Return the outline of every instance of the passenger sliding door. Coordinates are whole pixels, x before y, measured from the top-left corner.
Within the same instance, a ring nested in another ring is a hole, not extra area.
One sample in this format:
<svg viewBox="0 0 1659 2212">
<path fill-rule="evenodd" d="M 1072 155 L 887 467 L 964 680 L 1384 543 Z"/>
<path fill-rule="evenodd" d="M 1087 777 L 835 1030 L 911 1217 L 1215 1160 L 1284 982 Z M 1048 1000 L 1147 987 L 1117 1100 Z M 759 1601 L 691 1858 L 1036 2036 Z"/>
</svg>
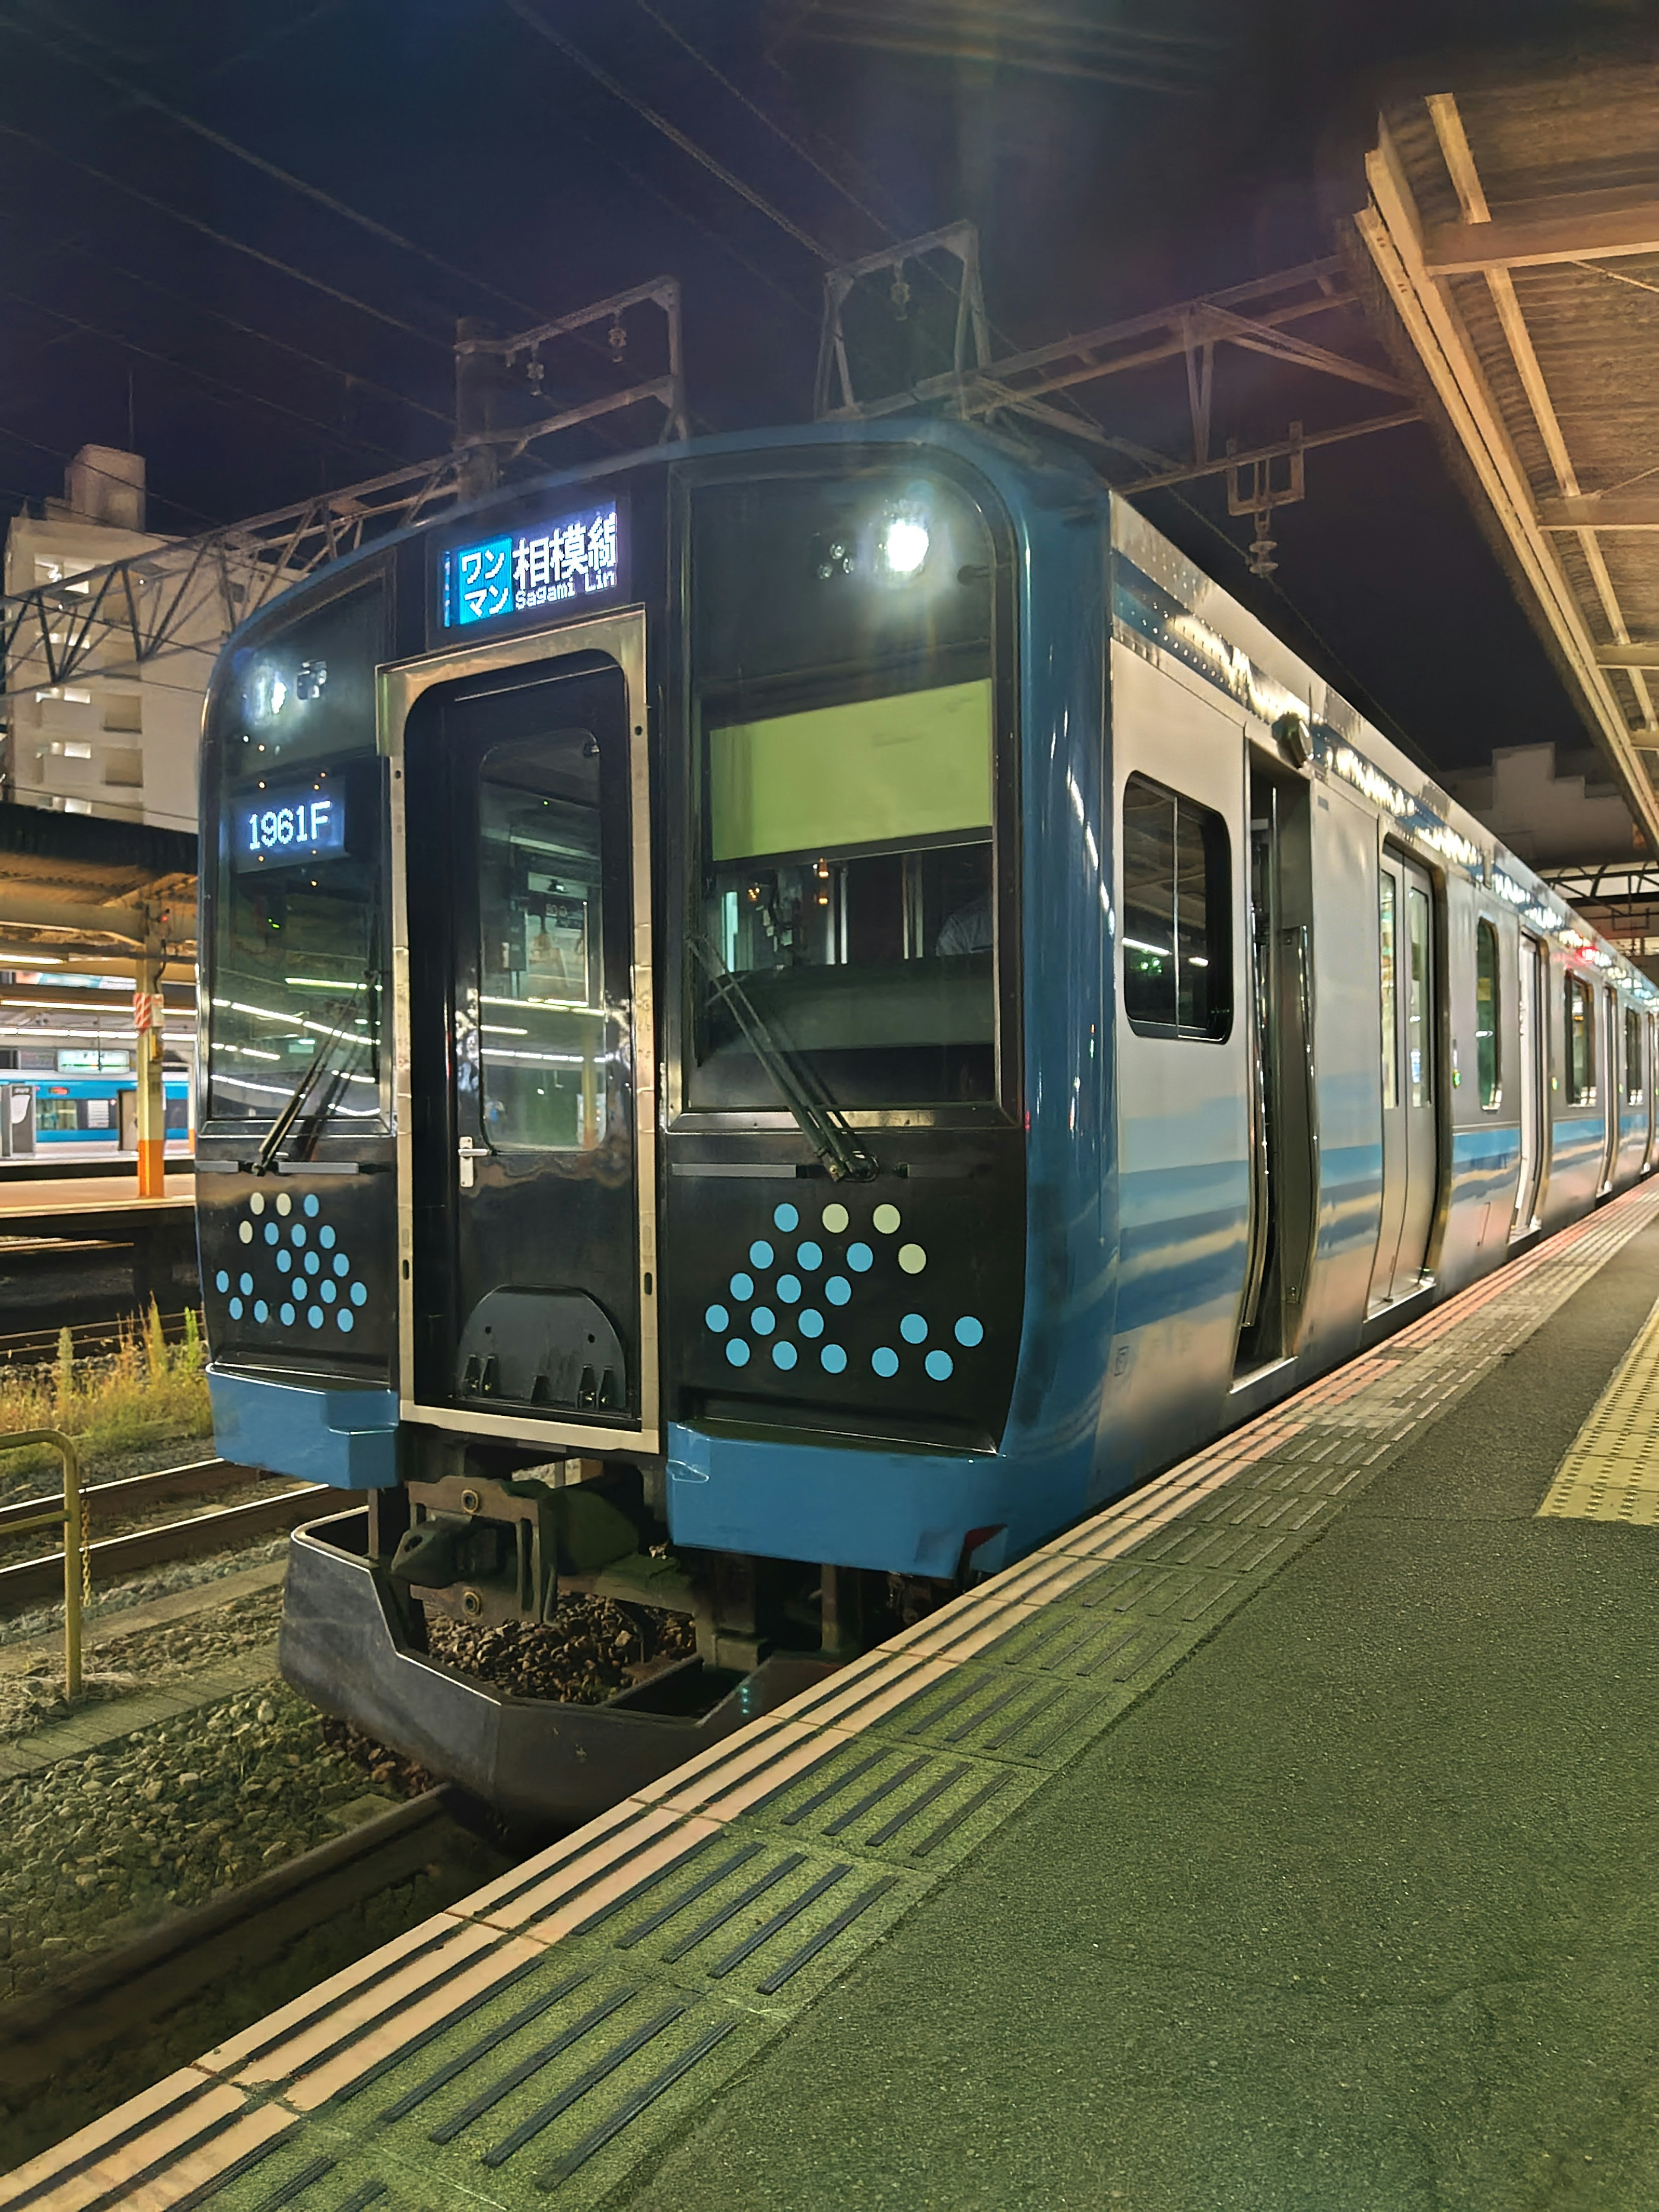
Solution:
<svg viewBox="0 0 1659 2212">
<path fill-rule="evenodd" d="M 1371 1304 L 1378 1307 L 1418 1289 L 1425 1268 L 1439 1190 L 1437 1071 L 1438 983 L 1436 971 L 1432 882 L 1425 871 L 1390 849 L 1382 854 L 1379 892 L 1382 1164 L 1381 1222 L 1371 1285 Z"/>
<path fill-rule="evenodd" d="M 586 1449 L 654 1436 L 657 1417 L 652 1069 L 643 732 L 623 618 L 532 643 L 498 647 L 428 691 L 408 717 L 401 759 L 409 1109 L 400 1119 L 406 1210 L 404 1393 L 411 1416 L 436 1425 Z"/>
<path fill-rule="evenodd" d="M 1539 940 L 1522 931 L 1520 937 L 1519 1000 L 1519 1114 L 1521 1156 L 1515 1212 L 1510 1233 L 1513 1237 L 1527 1235 L 1538 1225 L 1538 1211 L 1545 1166 L 1544 1152 L 1547 1127 L 1547 1040 L 1544 1013 L 1545 965 Z"/>
</svg>

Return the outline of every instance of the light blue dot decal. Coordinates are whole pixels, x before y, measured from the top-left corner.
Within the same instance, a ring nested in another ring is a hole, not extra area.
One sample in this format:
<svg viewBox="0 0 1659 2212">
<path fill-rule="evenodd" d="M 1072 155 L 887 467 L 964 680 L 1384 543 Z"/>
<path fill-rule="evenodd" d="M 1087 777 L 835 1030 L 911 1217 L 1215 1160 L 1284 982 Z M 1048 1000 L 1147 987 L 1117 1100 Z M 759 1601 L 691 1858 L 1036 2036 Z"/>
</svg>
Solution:
<svg viewBox="0 0 1659 2212">
<path fill-rule="evenodd" d="M 821 1364 L 825 1370 L 833 1375 L 838 1375 L 844 1371 L 848 1364 L 848 1354 L 838 1344 L 828 1343 L 822 1347 L 820 1353 Z"/>
<path fill-rule="evenodd" d="M 772 1358 L 775 1364 L 780 1370 L 789 1371 L 796 1365 L 799 1355 L 795 1346 L 785 1338 L 778 1341 L 772 1348 Z"/>
<path fill-rule="evenodd" d="M 230 1278 L 228 1272 L 221 1269 L 216 1276 L 216 1287 L 222 1293 L 228 1291 L 230 1285 Z"/>
<path fill-rule="evenodd" d="M 873 1264 L 873 1252 L 868 1245 L 861 1242 L 855 1242 L 848 1247 L 846 1256 L 847 1266 L 858 1273 L 866 1272 Z"/>
<path fill-rule="evenodd" d="M 319 1305 L 314 1305 L 308 1310 L 307 1316 L 309 1324 L 313 1329 L 319 1328 L 323 1326 L 325 1319 L 324 1309 Z"/>
<path fill-rule="evenodd" d="M 809 1240 L 802 1243 L 798 1249 L 796 1255 L 797 1263 L 803 1272 L 814 1273 L 823 1263 L 823 1255 L 821 1247 L 816 1243 Z"/>
<path fill-rule="evenodd" d="M 775 1328 L 775 1318 L 771 1310 L 764 1306 L 756 1306 L 750 1316 L 750 1325 L 756 1334 L 763 1336 L 771 1334 Z"/>
<path fill-rule="evenodd" d="M 926 1371 L 932 1379 L 940 1382 L 949 1379 L 953 1371 L 953 1361 L 950 1354 L 941 1349 L 935 1349 L 927 1354 L 925 1362 Z"/>
<path fill-rule="evenodd" d="M 278 1243 L 280 1237 L 280 1228 L 276 1221 L 268 1221 L 265 1225 L 264 1232 L 264 1239 L 268 1245 L 274 1245 Z"/>
<path fill-rule="evenodd" d="M 707 1308 L 705 1314 L 705 1322 L 708 1328 L 716 1334 L 724 1334 L 730 1326 L 730 1316 L 727 1308 L 721 1304 L 713 1304 Z"/>
<path fill-rule="evenodd" d="M 303 1256 L 303 1266 L 307 1273 L 314 1276 L 320 1271 L 321 1261 L 319 1255 L 314 1251 L 307 1251 Z"/>
<path fill-rule="evenodd" d="M 303 1224 L 295 1223 L 290 1231 L 291 1241 L 295 1247 L 304 1247 L 307 1241 L 307 1232 Z"/>
<path fill-rule="evenodd" d="M 252 1309 L 254 1320 L 261 1324 L 269 1319 L 269 1306 L 263 1299 L 256 1302 Z"/>
<path fill-rule="evenodd" d="M 758 1270 L 765 1270 L 772 1266 L 775 1255 L 773 1245 L 763 1239 L 757 1239 L 750 1246 L 748 1256 L 752 1266 Z"/>
<path fill-rule="evenodd" d="M 229 1302 L 228 1310 L 231 1319 L 240 1320 L 244 1313 L 243 1302 L 240 1297 L 233 1297 Z"/>
<path fill-rule="evenodd" d="M 319 1295 L 325 1304 L 333 1304 L 338 1295 L 337 1284 L 331 1279 L 325 1279 L 319 1285 Z"/>
<path fill-rule="evenodd" d="M 240 1292 L 246 1296 L 252 1294 L 253 1288 L 253 1279 L 251 1273 L 244 1273 L 240 1276 L 238 1286 Z"/>
<path fill-rule="evenodd" d="M 816 1340 L 822 1335 L 824 1325 L 823 1316 L 814 1309 L 806 1308 L 802 1310 L 797 1318 L 800 1334 L 810 1340 Z"/>
<path fill-rule="evenodd" d="M 787 1304 L 798 1304 L 802 1294 L 802 1287 L 799 1279 L 795 1275 L 785 1273 L 779 1278 L 776 1286 L 776 1294 L 780 1300 Z"/>
<path fill-rule="evenodd" d="M 307 1194 L 303 1200 L 303 1211 L 307 1217 L 314 1218 L 319 1211 L 319 1202 L 316 1194 Z"/>
<path fill-rule="evenodd" d="M 331 1226 L 325 1225 L 319 1231 L 319 1243 L 325 1249 L 332 1249 L 336 1241 L 336 1233 Z"/>
<path fill-rule="evenodd" d="M 889 1379 L 897 1372 L 899 1365 L 898 1355 L 890 1347 L 883 1346 L 876 1349 L 872 1355 L 872 1366 L 877 1376 Z"/>
<path fill-rule="evenodd" d="M 732 1297 L 739 1303 L 746 1302 L 754 1296 L 755 1285 L 752 1279 L 748 1273 L 740 1271 L 731 1277 L 729 1286 Z"/>
<path fill-rule="evenodd" d="M 278 1249 L 276 1257 L 276 1265 L 280 1272 L 287 1273 L 292 1267 L 292 1256 L 287 1249 Z"/>
<path fill-rule="evenodd" d="M 965 1348 L 975 1348 L 982 1342 L 985 1332 L 982 1323 L 975 1316 L 964 1316 L 957 1320 L 954 1329 L 955 1338 L 958 1344 Z"/>
<path fill-rule="evenodd" d="M 904 1316 L 900 1322 L 900 1334 L 908 1344 L 919 1345 L 925 1341 L 928 1334 L 928 1325 L 924 1316 L 913 1313 Z"/>
<path fill-rule="evenodd" d="M 366 1286 L 361 1282 L 355 1282 L 350 1285 L 349 1295 L 352 1304 L 360 1308 L 367 1303 L 368 1292 Z"/>
<path fill-rule="evenodd" d="M 332 1269 L 337 1277 L 344 1278 L 350 1273 L 349 1257 L 343 1253 L 336 1253 L 331 1262 Z"/>
<path fill-rule="evenodd" d="M 295 1310 L 291 1304 L 285 1303 L 280 1307 L 278 1317 L 281 1323 L 284 1326 L 292 1326 L 295 1317 Z"/>
<path fill-rule="evenodd" d="M 750 1356 L 750 1350 L 746 1340 L 735 1336 L 726 1343 L 726 1355 L 730 1364 L 738 1369 L 747 1364 Z"/>
<path fill-rule="evenodd" d="M 830 1304 L 838 1306 L 846 1306 L 851 1297 L 851 1285 L 844 1277 L 837 1275 L 827 1279 L 824 1287 L 824 1295 Z"/>
<path fill-rule="evenodd" d="M 337 1325 L 343 1333 L 349 1333 L 355 1326 L 355 1317 L 349 1307 L 342 1307 L 336 1315 Z"/>
<path fill-rule="evenodd" d="M 798 1227 L 799 1220 L 799 1211 L 792 1203 L 783 1202 L 774 1209 L 773 1220 L 777 1229 L 786 1233 L 792 1231 Z"/>
</svg>

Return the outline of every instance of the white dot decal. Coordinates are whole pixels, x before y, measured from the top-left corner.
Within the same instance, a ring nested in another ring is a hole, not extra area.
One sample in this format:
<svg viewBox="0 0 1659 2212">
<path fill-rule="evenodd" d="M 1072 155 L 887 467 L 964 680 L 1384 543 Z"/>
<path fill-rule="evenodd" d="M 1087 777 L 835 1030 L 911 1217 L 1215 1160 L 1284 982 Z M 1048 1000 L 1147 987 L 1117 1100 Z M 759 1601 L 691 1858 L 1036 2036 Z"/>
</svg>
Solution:
<svg viewBox="0 0 1659 2212">
<path fill-rule="evenodd" d="M 256 1216 L 262 1214 L 264 1209 L 265 1200 L 263 1194 L 255 1192 L 249 1200 L 250 1212 Z"/>
<path fill-rule="evenodd" d="M 899 1210 L 890 1204 L 884 1204 L 875 1208 L 872 1219 L 876 1231 L 884 1235 L 891 1235 L 900 1227 L 902 1218 Z"/>
<path fill-rule="evenodd" d="M 847 1208 L 840 1203 L 832 1203 L 823 1208 L 821 1217 L 822 1225 L 826 1231 L 833 1235 L 839 1235 L 848 1227 L 849 1217 Z"/>
<path fill-rule="evenodd" d="M 239 1224 L 239 1239 L 245 1243 L 251 1243 L 253 1240 L 254 1232 L 252 1222 L 245 1221 Z"/>
<path fill-rule="evenodd" d="M 292 1198 L 289 1193 L 283 1192 L 278 1194 L 275 1202 L 276 1213 L 285 1217 L 289 1214 L 292 1209 Z"/>
<path fill-rule="evenodd" d="M 925 1249 L 915 1243 L 907 1243 L 900 1248 L 897 1257 L 899 1266 L 905 1273 L 914 1275 L 921 1273 L 927 1265 L 927 1255 Z"/>
</svg>

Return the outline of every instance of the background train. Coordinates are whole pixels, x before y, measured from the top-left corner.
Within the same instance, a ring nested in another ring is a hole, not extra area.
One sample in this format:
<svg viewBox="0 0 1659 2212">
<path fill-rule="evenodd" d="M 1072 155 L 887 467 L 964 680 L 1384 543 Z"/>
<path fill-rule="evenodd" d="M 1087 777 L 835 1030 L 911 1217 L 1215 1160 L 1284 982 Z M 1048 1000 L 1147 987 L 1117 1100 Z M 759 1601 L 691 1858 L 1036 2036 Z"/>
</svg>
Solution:
<svg viewBox="0 0 1659 2212">
<path fill-rule="evenodd" d="M 82 1077 L 0 1070 L 0 1088 L 8 1110 L 2 1151 L 8 1156 L 97 1148 L 114 1152 L 137 1150 L 135 1079 L 107 1074 Z M 168 1076 L 164 1082 L 166 1129 L 168 1141 L 187 1139 L 190 1124 L 190 1090 L 186 1078 Z"/>
<path fill-rule="evenodd" d="M 933 1593 L 1003 1562 L 1360 1348 L 1646 1172 L 1654 1155 L 1655 989 L 1263 627 L 1064 451 L 953 424 L 902 422 L 731 436 L 539 480 L 371 549 L 290 592 L 231 640 L 213 682 L 204 755 L 199 1224 L 218 1446 L 228 1456 L 369 1493 L 295 1540 L 283 1664 L 308 1695 L 505 1805 L 571 1817 L 612 1798 L 800 1680 L 801 1652 L 840 1657 Z M 699 1661 L 594 1711 L 509 1699 L 430 1659 L 426 1623 L 538 1621 L 574 1589 L 693 1613 Z"/>
</svg>

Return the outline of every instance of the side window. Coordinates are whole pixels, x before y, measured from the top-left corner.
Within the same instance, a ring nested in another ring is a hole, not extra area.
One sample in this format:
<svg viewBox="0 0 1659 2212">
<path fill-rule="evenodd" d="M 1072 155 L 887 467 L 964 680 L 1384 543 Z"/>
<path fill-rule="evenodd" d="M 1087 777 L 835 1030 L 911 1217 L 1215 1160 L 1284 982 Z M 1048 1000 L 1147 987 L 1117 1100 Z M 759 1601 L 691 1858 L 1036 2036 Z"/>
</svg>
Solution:
<svg viewBox="0 0 1659 2212">
<path fill-rule="evenodd" d="M 1125 786 L 1121 826 L 1123 901 L 1121 945 L 1124 1003 L 1132 1027 L 1144 1034 L 1222 1039 L 1231 1029 L 1230 845 L 1225 824 L 1214 811 L 1137 774 Z"/>
<path fill-rule="evenodd" d="M 1644 1094 L 1644 1071 L 1643 1062 L 1644 1036 L 1640 1015 L 1635 1008 L 1626 1008 L 1625 1013 L 1625 1093 L 1627 1103 L 1640 1103 Z"/>
<path fill-rule="evenodd" d="M 1565 980 L 1565 1002 L 1566 1102 L 1571 1104 L 1584 1103 L 1594 1097 L 1595 1073 L 1593 1006 L 1590 985 L 1571 975 Z"/>
<path fill-rule="evenodd" d="M 1499 953 L 1496 928 L 1491 921 L 1482 921 L 1478 924 L 1476 947 L 1476 1039 L 1480 1103 L 1483 1109 L 1493 1109 L 1499 1102 L 1501 1081 L 1501 1047 L 1498 1026 L 1499 994 Z"/>
</svg>

